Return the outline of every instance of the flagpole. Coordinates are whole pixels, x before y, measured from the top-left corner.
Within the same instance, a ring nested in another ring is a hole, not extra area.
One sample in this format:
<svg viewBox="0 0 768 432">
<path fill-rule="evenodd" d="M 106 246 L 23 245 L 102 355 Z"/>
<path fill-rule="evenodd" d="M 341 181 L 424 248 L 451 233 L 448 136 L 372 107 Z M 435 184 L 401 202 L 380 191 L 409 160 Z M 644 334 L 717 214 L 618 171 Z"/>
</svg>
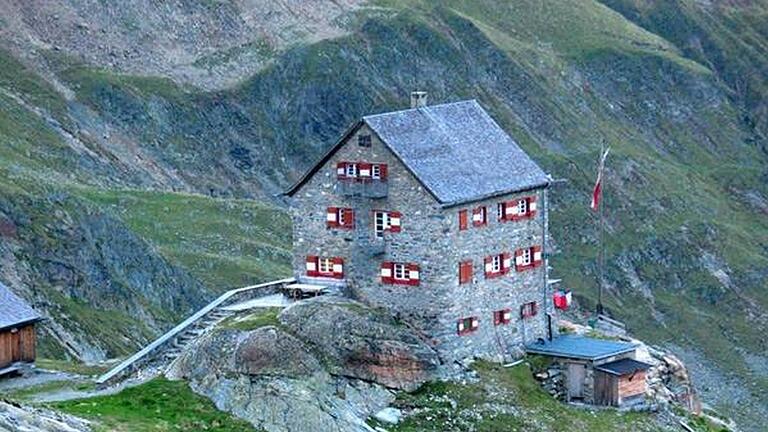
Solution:
<svg viewBox="0 0 768 432">
<path fill-rule="evenodd" d="M 604 241 L 604 233 L 605 229 L 604 224 L 604 204 L 601 196 L 598 202 L 599 208 L 599 222 L 600 226 L 599 241 L 599 273 L 598 296 L 596 311 L 598 315 L 603 314 L 602 294 L 604 279 L 605 250 Z M 605 146 L 605 142 L 601 138 L 601 147 L 599 159 L 599 166 L 601 183 L 600 188 L 600 195 L 604 195 L 605 189 L 605 179 L 603 178 Z"/>
</svg>

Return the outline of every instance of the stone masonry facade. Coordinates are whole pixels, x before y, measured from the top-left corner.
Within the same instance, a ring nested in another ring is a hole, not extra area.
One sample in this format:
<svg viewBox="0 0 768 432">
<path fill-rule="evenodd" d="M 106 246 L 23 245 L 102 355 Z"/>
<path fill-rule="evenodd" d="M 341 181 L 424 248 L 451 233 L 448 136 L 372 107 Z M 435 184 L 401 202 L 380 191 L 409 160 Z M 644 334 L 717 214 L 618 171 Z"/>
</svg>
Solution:
<svg viewBox="0 0 768 432">
<path fill-rule="evenodd" d="M 292 194 L 294 273 L 298 280 L 314 283 L 337 282 L 330 279 L 307 277 L 306 256 L 337 257 L 343 259 L 343 282 L 349 295 L 372 306 L 386 308 L 394 315 L 412 324 L 430 339 L 445 361 L 456 361 L 472 356 L 498 360 L 509 360 L 523 355 L 523 345 L 548 336 L 548 313 L 554 313 L 546 286 L 546 189 L 531 190 L 444 208 L 365 123 L 361 122 L 345 141 L 311 177 Z M 387 165 L 387 195 L 382 198 L 369 198 L 344 194 L 337 176 L 337 164 L 343 161 L 358 161 Z M 498 202 L 535 197 L 538 209 L 534 217 L 515 221 L 499 221 L 496 215 Z M 384 262 L 411 263 L 418 265 L 418 285 L 383 284 L 381 268 Z M 385 232 L 383 250 L 376 251 L 373 214 L 375 210 L 395 211 L 401 214 L 400 232 Z M 327 226 L 327 207 L 351 208 L 355 214 L 354 229 L 334 229 Z M 513 264 L 509 271 L 497 277 L 485 278 L 485 257 L 509 253 Z M 518 272 L 514 267 L 515 250 L 540 247 L 541 264 Z M 473 209 L 480 206 L 487 208 L 487 225 L 479 227 L 473 225 Z M 472 261 L 472 273 L 468 283 L 459 283 L 459 263 L 463 261 Z M 509 323 L 495 325 L 494 312 L 508 309 Z M 520 314 L 524 304 L 535 302 L 537 310 L 534 315 L 523 318 Z M 459 230 L 459 213 L 467 209 L 468 228 Z M 459 321 L 466 318 L 475 318 L 477 327 L 466 326 L 460 332 Z M 370 136 L 370 144 L 361 147 L 358 140 L 359 135 Z"/>
</svg>

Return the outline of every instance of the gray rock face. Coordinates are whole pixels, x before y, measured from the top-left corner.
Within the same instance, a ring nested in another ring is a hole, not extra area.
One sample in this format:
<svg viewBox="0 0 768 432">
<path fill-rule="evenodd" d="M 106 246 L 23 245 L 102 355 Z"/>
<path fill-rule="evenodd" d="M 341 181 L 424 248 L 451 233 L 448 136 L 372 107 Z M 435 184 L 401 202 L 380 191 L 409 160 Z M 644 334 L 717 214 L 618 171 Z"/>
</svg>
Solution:
<svg viewBox="0 0 768 432">
<path fill-rule="evenodd" d="M 0 432 L 89 432 L 91 429 L 87 421 L 71 416 L 58 413 L 48 410 L 36 408 L 23 407 L 3 402 L 0 402 Z"/>
<path fill-rule="evenodd" d="M 283 311 L 279 317 L 280 327 L 268 326 L 249 331 L 219 329 L 204 336 L 191 346 L 172 364 L 166 374 L 171 378 L 189 380 L 193 390 L 212 399 L 218 408 L 232 413 L 270 432 L 317 431 L 372 431 L 363 420 L 385 408 L 395 397 L 388 388 L 413 389 L 434 376 L 439 363 L 436 353 L 411 331 L 376 311 L 351 300 L 326 296 L 297 303 Z"/>
<path fill-rule="evenodd" d="M 282 324 L 320 354 L 333 374 L 370 381 L 395 389 L 413 390 L 426 381 L 439 365 L 438 355 L 427 343 L 418 338 L 414 332 L 398 324 L 391 319 L 355 301 L 332 297 L 320 297 L 307 301 L 298 303 L 284 310 L 278 318 Z"/>
<path fill-rule="evenodd" d="M 219 409 L 230 412 L 269 432 L 290 432 L 319 431 L 342 432 L 373 431 L 363 420 L 385 407 L 395 398 L 391 392 L 379 385 L 332 375 L 326 370 L 307 344 L 285 331 L 271 326 L 250 331 L 222 330 L 209 333 L 187 349 L 166 373 L 171 378 L 188 378 L 193 390 L 210 398 Z"/>
</svg>

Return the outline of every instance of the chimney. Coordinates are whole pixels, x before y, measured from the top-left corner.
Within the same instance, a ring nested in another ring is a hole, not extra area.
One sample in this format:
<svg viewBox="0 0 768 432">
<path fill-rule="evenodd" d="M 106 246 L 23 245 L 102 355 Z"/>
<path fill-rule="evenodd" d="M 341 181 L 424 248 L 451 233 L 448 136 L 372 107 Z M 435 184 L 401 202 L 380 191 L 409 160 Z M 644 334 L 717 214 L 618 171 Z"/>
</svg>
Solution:
<svg viewBox="0 0 768 432">
<path fill-rule="evenodd" d="M 427 92 L 423 91 L 413 91 L 410 96 L 411 108 L 419 108 L 427 106 Z"/>
</svg>

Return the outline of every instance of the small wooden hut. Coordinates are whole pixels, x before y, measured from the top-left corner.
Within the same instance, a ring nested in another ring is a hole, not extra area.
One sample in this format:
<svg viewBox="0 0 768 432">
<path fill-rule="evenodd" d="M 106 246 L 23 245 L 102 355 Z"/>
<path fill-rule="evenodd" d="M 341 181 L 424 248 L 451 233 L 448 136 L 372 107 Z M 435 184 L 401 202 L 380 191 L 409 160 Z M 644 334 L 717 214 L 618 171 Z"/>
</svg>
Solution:
<svg viewBox="0 0 768 432">
<path fill-rule="evenodd" d="M 19 371 L 19 364 L 35 362 L 36 353 L 36 341 L 35 324 L 42 319 L 28 304 L 0 282 L 0 376 Z"/>
<path fill-rule="evenodd" d="M 560 371 L 564 379 L 559 381 L 566 401 L 577 401 L 590 404 L 610 406 L 624 406 L 637 402 L 643 402 L 646 391 L 646 372 L 651 366 L 634 359 L 637 346 L 631 343 L 598 339 L 580 336 L 566 335 L 550 341 L 540 341 L 527 346 L 527 353 L 551 357 L 553 361 L 552 368 Z"/>
</svg>

